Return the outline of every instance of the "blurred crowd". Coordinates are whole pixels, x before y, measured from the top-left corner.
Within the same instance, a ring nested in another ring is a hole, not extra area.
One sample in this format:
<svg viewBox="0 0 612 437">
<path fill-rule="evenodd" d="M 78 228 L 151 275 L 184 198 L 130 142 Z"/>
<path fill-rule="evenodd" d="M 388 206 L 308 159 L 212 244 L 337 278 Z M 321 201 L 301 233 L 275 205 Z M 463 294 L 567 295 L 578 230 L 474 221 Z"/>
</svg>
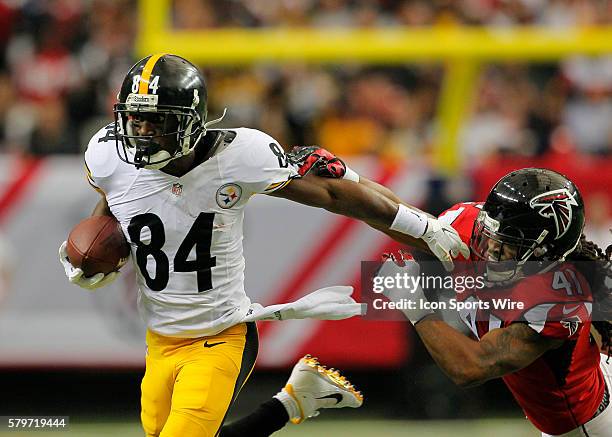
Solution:
<svg viewBox="0 0 612 437">
<path fill-rule="evenodd" d="M 112 119 L 112 106 L 122 78 L 134 61 L 133 46 L 137 30 L 136 1 L 125 0 L 0 0 L 0 150 L 34 154 L 75 153 L 82 151 L 93 131 Z M 438 96 L 444 73 L 442 66 L 421 64 L 401 66 L 345 65 L 311 66 L 293 64 L 227 68 L 204 68 L 209 84 L 211 118 L 227 107 L 226 127 L 240 125 L 261 128 L 285 144 L 320 144 L 341 155 L 372 154 L 391 159 L 425 159 L 432 148 L 434 124 Z M 464 127 L 460 141 L 466 162 L 473 164 L 493 154 L 537 156 L 552 150 L 573 150 L 580 153 L 602 155 L 611 153 L 612 133 L 612 57 L 595 58 L 575 57 L 556 64 L 518 64 L 490 65 L 483 69 L 471 117 Z M 284 26 L 342 26 L 349 27 L 481 25 L 502 26 L 530 24 L 549 26 L 586 26 L 612 23 L 612 2 L 601 0 L 376 0 L 288 0 L 269 2 L 254 0 L 173 0 L 173 23 L 177 29 Z"/>
</svg>

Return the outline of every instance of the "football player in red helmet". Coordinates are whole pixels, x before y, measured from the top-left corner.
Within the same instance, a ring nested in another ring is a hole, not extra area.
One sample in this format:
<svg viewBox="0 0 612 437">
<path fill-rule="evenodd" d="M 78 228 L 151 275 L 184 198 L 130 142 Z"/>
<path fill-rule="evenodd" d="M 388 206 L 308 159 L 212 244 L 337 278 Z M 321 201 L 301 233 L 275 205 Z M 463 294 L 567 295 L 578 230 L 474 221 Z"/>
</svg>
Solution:
<svg viewBox="0 0 612 437">
<path fill-rule="evenodd" d="M 609 436 L 612 429 L 612 409 L 609 405 L 612 386 L 612 365 L 609 355 L 602 354 L 590 331 L 593 321 L 610 348 L 610 286 L 612 275 L 609 250 L 607 255 L 586 240 L 582 233 L 584 224 L 584 205 L 577 187 L 563 175 L 547 169 L 525 168 L 506 175 L 494 186 L 484 203 L 469 202 L 457 204 L 440 215 L 439 219 L 453 227 L 470 247 L 471 254 L 463 271 L 476 271 L 484 275 L 486 287 L 457 294 L 457 300 L 465 304 L 459 315 L 471 332 L 470 338 L 453 328 L 432 311 L 417 305 L 415 309 L 403 310 L 439 367 L 458 385 L 468 387 L 501 377 L 529 419 L 546 436 Z M 414 260 L 406 258 L 402 261 L 387 260 L 378 275 L 406 274 L 419 276 L 419 266 Z M 392 300 L 404 298 L 427 300 L 421 288 L 410 296 L 403 290 L 395 288 L 387 292 Z M 492 301 L 506 297 L 522 304 L 507 310 L 496 309 Z"/>
<path fill-rule="evenodd" d="M 484 275 L 485 292 L 457 293 L 458 302 L 475 301 L 478 305 L 465 305 L 460 315 L 471 332 L 469 337 L 453 328 L 425 305 L 414 305 L 402 310 L 441 369 L 459 386 L 473 386 L 498 377 L 502 378 L 532 423 L 546 436 L 609 436 L 612 428 L 612 409 L 609 405 L 612 380 L 612 244 L 604 251 L 584 236 L 584 205 L 577 187 L 565 176 L 547 169 L 526 168 L 506 174 L 492 189 L 485 202 L 465 202 L 454 205 L 439 216 L 440 221 L 456 230 L 464 242 L 470 246 L 470 253 L 452 274 L 474 272 Z M 341 160 L 322 148 L 300 148 L 292 153 L 318 176 L 335 177 L 343 173 Z M 412 257 L 387 253 L 378 275 L 394 277 L 398 274 L 418 277 L 421 270 Z M 392 300 L 427 300 L 421 288 L 416 289 L 386 289 L 385 294 Z M 492 306 L 479 304 L 491 299 L 506 295 L 519 304 L 514 310 L 496 312 L 491 310 Z M 384 188 L 361 178 L 384 195 L 391 195 Z M 591 325 L 601 337 L 599 347 L 591 334 Z"/>
</svg>

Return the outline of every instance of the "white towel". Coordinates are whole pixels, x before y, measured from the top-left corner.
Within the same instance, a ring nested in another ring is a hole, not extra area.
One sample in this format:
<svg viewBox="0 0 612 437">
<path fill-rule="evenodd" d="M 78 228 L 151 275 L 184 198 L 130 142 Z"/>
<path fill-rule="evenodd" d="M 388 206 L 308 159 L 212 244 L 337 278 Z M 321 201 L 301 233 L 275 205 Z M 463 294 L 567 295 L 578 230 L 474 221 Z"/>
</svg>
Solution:
<svg viewBox="0 0 612 437">
<path fill-rule="evenodd" d="M 344 319 L 359 315 L 364 315 L 367 310 L 367 304 L 358 303 L 351 296 L 354 287 L 346 286 L 332 286 L 317 290 L 301 298 L 294 302 L 273 305 L 265 307 L 257 303 L 252 303 L 247 313 L 241 322 L 250 322 L 260 320 L 273 320 L 302 319 L 306 318 L 328 320 L 337 320 Z"/>
</svg>

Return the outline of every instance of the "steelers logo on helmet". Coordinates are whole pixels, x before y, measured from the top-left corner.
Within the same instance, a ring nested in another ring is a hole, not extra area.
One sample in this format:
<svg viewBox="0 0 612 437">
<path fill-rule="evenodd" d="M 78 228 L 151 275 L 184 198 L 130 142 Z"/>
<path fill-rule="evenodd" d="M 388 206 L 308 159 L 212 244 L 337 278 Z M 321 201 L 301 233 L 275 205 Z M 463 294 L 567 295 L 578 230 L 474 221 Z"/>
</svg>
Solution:
<svg viewBox="0 0 612 437">
<path fill-rule="evenodd" d="M 116 147 L 120 159 L 139 168 L 160 169 L 174 159 L 187 155 L 192 151 L 206 130 L 205 125 L 207 113 L 207 91 L 204 77 L 197 67 L 179 56 L 168 54 L 155 54 L 142 59 L 133 66 L 125 77 L 114 108 L 116 127 Z"/>
<path fill-rule="evenodd" d="M 236 184 L 232 183 L 222 185 L 217 191 L 216 194 L 216 201 L 219 206 L 224 209 L 229 209 L 233 207 L 241 198 L 242 190 L 240 186 Z"/>
</svg>

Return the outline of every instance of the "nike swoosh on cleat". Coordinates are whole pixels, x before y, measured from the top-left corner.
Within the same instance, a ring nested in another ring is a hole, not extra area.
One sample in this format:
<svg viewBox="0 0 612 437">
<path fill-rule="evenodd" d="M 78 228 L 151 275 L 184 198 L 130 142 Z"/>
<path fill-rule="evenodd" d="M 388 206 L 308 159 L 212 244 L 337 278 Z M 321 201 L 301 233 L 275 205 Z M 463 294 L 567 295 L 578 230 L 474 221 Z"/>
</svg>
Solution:
<svg viewBox="0 0 612 437">
<path fill-rule="evenodd" d="M 221 344 L 227 343 L 226 342 L 208 343 L 206 340 L 203 346 L 206 348 L 210 348 Z"/>
<path fill-rule="evenodd" d="M 317 398 L 315 399 L 335 399 L 337 404 L 343 401 L 343 395 L 338 393 L 335 393 L 333 394 Z"/>
</svg>

